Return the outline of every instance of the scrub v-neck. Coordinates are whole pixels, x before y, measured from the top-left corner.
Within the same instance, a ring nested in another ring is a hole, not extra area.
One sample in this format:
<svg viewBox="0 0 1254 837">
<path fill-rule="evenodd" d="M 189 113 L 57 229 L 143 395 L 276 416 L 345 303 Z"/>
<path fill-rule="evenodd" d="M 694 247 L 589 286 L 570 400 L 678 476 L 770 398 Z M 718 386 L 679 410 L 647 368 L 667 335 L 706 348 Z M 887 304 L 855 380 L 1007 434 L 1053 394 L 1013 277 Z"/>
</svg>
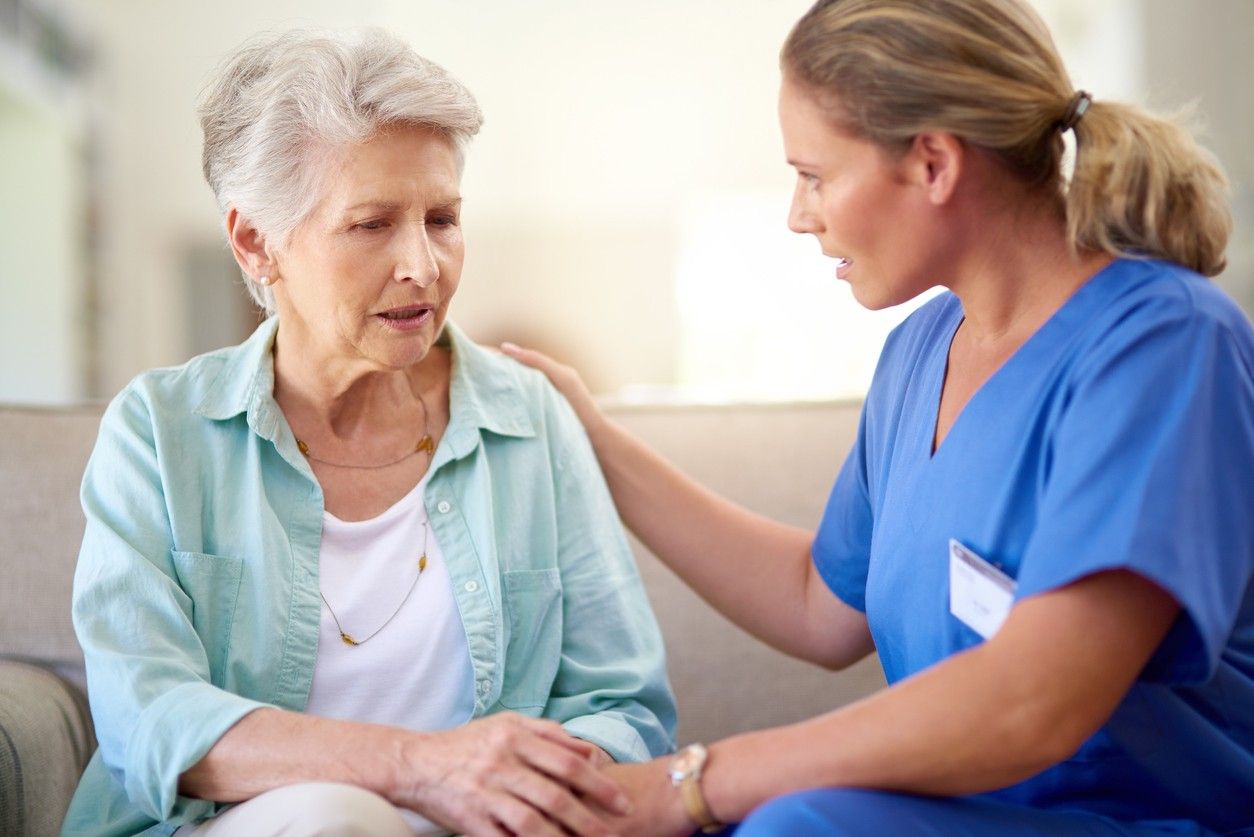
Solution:
<svg viewBox="0 0 1254 837">
<path fill-rule="evenodd" d="M 1070 332 L 1066 329 L 1057 337 L 1051 336 L 1070 320 L 1069 309 L 1082 308 L 1086 292 L 1111 265 L 1107 265 L 1089 277 L 970 395 L 951 423 L 943 439 L 937 444 L 936 435 L 940 417 L 941 402 L 948 373 L 949 359 L 954 339 L 965 318 L 961 303 L 955 295 L 954 300 L 957 316 L 952 324 L 946 323 L 949 337 L 938 344 L 944 347 L 939 354 L 940 369 L 938 375 L 930 368 L 928 378 L 933 388 L 926 403 L 932 404 L 932 414 L 925 451 L 927 460 L 935 461 L 959 427 L 973 422 L 964 420 L 971 411 L 990 396 L 984 396 L 986 391 L 994 390 L 1000 386 L 1000 380 L 1012 374 L 1015 366 L 1030 363 L 1034 366 L 1036 360 L 1047 357 Z M 934 358 L 928 366 L 936 364 Z"/>
</svg>

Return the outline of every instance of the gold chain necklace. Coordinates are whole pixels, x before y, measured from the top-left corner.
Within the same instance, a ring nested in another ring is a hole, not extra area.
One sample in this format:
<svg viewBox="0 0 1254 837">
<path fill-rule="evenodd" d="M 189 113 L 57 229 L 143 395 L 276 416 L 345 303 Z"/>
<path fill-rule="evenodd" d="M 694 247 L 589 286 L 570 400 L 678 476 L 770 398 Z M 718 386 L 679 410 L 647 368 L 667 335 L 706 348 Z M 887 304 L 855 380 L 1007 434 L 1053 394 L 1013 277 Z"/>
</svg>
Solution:
<svg viewBox="0 0 1254 837">
<path fill-rule="evenodd" d="M 382 464 L 370 465 L 363 465 L 335 462 L 322 459 L 313 455 L 308 445 L 298 437 L 295 440 L 299 450 L 308 460 L 335 468 L 361 470 L 376 470 L 391 467 L 405 461 L 420 452 L 426 452 L 429 457 L 433 455 L 434 449 L 434 444 L 428 432 L 429 424 L 429 415 L 426 403 L 420 392 L 415 392 L 423 408 L 424 423 L 423 434 L 413 449 L 396 459 Z"/>
<path fill-rule="evenodd" d="M 370 640 L 385 628 L 399 613 L 412 594 L 427 565 L 427 551 L 430 528 L 429 520 L 423 519 L 424 541 L 422 551 L 418 563 L 418 571 L 405 596 L 396 609 L 383 624 L 367 637 L 357 640 L 344 630 L 330 603 L 320 589 L 320 596 L 333 619 L 342 641 L 348 646 L 358 646 Z M 420 391 L 417 395 L 423 410 L 424 422 L 423 434 L 414 449 L 398 459 L 379 465 L 360 465 L 331 462 L 313 456 L 307 444 L 296 437 L 296 441 L 299 451 L 308 459 L 332 467 L 352 469 L 380 469 L 393 466 L 408 459 L 419 452 L 426 452 L 429 457 L 433 455 L 434 445 L 428 432 L 429 422 L 429 412 Z"/>
<path fill-rule="evenodd" d="M 418 561 L 418 571 L 406 594 L 394 612 L 375 631 L 365 638 L 358 640 L 344 630 L 338 618 L 329 602 L 320 589 L 320 595 L 334 621 L 342 642 L 350 646 L 356 646 L 364 644 L 383 630 L 397 616 L 412 594 L 427 565 L 427 552 L 430 527 L 429 521 L 424 519 L 423 525 L 424 531 L 424 541 L 421 555 Z"/>
<path fill-rule="evenodd" d="M 296 442 L 301 453 L 308 459 L 315 462 L 337 468 L 363 470 L 376 470 L 391 467 L 405 461 L 420 452 L 425 452 L 430 456 L 434 450 L 434 442 L 425 432 L 413 450 L 392 461 L 376 465 L 362 465 L 333 462 L 316 457 L 311 453 L 307 444 L 297 437 Z"/>
</svg>

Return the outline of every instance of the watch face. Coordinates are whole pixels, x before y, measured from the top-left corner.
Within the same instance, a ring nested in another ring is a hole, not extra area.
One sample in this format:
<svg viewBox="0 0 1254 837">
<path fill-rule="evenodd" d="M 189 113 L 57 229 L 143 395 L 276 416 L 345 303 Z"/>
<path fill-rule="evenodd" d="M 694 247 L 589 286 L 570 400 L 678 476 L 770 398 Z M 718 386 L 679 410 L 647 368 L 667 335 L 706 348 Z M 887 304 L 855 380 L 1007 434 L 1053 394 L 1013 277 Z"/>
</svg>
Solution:
<svg viewBox="0 0 1254 837">
<path fill-rule="evenodd" d="M 672 764 L 672 773 L 678 773 L 685 774 L 689 773 L 697 766 L 698 760 L 697 754 L 691 750 L 686 749 L 679 754 Z"/>
<path fill-rule="evenodd" d="M 670 764 L 670 774 L 673 782 L 678 782 L 699 770 L 705 762 L 707 754 L 705 748 L 700 745 L 690 745 L 680 751 Z"/>
</svg>

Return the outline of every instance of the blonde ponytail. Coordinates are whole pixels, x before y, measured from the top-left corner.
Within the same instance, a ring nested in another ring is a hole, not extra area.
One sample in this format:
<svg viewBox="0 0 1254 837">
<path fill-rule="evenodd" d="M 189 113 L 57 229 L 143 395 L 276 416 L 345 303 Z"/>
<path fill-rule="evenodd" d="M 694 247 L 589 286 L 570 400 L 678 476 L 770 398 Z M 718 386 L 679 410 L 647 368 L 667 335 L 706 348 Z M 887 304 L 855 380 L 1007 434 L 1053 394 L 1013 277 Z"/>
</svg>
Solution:
<svg viewBox="0 0 1254 837">
<path fill-rule="evenodd" d="M 1232 229 L 1228 182 L 1214 156 L 1198 144 L 1183 126 L 1130 105 L 1098 101 L 1094 102 L 1074 127 L 1076 139 L 1075 169 L 1066 192 L 1066 216 L 1069 239 L 1075 248 L 1135 257 L 1155 257 L 1170 260 L 1210 277 L 1225 269 L 1225 248 Z"/>
<path fill-rule="evenodd" d="M 1170 260 L 1210 276 L 1221 271 L 1232 225 L 1226 180 L 1214 157 L 1199 146 L 1184 128 L 1132 106 L 1096 100 L 1081 115 L 1073 112 L 1077 97 L 1046 27 L 1025 0 L 819 0 L 795 25 L 782 50 L 781 63 L 789 78 L 811 89 L 840 128 L 890 148 L 903 148 L 922 131 L 942 130 L 998 155 L 1018 176 L 1055 194 L 1065 206 L 1068 236 L 1073 249 Z M 1062 177 L 1062 127 L 1072 127 L 1077 139 L 1076 165 L 1070 185 Z"/>
</svg>

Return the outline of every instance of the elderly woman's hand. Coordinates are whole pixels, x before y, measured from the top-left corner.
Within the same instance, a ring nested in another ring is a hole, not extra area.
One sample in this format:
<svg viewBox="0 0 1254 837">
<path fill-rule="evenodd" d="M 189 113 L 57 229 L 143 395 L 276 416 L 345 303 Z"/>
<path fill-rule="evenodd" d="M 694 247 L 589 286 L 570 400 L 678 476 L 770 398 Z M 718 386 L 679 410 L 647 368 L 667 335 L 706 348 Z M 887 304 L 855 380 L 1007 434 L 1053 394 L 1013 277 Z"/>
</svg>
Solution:
<svg viewBox="0 0 1254 837">
<path fill-rule="evenodd" d="M 576 370 L 570 366 L 558 362 L 541 352 L 531 349 L 526 349 L 509 342 L 500 344 L 504 353 L 524 364 L 537 369 L 545 374 L 572 406 L 590 438 L 594 440 L 602 424 L 606 420 L 593 397 Z"/>
<path fill-rule="evenodd" d="M 626 795 L 598 766 L 605 756 L 596 746 L 572 737 L 556 723 L 503 712 L 452 730 L 413 736 L 402 751 L 395 800 L 448 827 L 477 835 L 562 835 L 564 829 L 578 835 L 609 835 L 612 831 L 591 809 L 600 807 L 614 814 L 624 814 L 631 805 Z"/>
</svg>

